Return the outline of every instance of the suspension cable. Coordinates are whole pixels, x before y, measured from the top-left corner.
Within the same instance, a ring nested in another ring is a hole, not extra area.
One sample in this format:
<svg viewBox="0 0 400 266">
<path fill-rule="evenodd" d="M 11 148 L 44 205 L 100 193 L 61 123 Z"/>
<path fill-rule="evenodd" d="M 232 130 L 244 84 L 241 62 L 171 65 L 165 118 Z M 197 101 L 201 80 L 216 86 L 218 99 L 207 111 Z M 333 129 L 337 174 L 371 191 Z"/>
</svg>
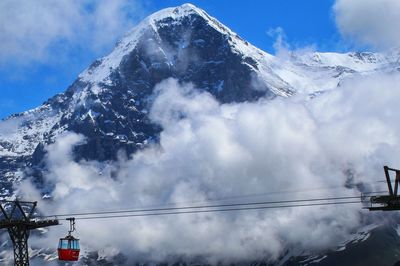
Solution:
<svg viewBox="0 0 400 266">
<path fill-rule="evenodd" d="M 237 208 L 219 209 L 198 210 L 184 211 L 162 212 L 145 213 L 137 214 L 116 215 L 94 216 L 80 217 L 74 219 L 78 220 L 86 220 L 103 219 L 120 218 L 135 217 L 158 216 L 173 215 L 188 214 L 205 213 L 222 212 L 237 211 L 254 210 L 273 209 L 284 208 L 307 207 L 315 206 L 336 205 L 351 204 L 362 203 L 359 201 L 346 201 L 342 202 L 336 202 L 314 203 L 302 204 L 286 205 L 268 206 L 246 207 Z M 64 218 L 63 220 L 68 220 Z"/>
<path fill-rule="evenodd" d="M 150 208 L 122 210 L 101 211 L 89 212 L 75 213 L 61 214 L 57 214 L 42 216 L 37 216 L 37 218 L 62 217 L 82 216 L 95 215 L 118 214 L 127 213 L 158 212 L 173 211 L 192 210 L 211 209 L 233 207 L 240 207 L 260 205 L 267 205 L 282 204 L 316 202 L 323 202 L 330 201 L 359 199 L 361 203 L 361 196 L 343 196 L 341 197 L 318 198 L 306 199 L 285 200 L 277 201 L 269 201 L 247 202 L 243 203 L 221 204 L 209 205 L 187 206 L 178 207 L 156 208 Z M 268 207 L 264 206 L 262 207 Z"/>
</svg>

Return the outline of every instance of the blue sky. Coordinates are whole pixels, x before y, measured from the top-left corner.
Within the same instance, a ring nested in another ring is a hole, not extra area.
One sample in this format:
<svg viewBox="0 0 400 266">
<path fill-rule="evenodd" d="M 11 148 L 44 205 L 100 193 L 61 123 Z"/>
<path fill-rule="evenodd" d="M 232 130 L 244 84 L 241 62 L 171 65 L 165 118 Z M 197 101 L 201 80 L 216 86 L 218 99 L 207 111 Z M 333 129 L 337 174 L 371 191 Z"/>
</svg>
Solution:
<svg viewBox="0 0 400 266">
<path fill-rule="evenodd" d="M 145 1 L 116 0 L 114 5 L 102 8 L 100 2 L 92 0 L 84 8 L 65 2 L 44 14 L 50 14 L 43 23 L 52 22 L 41 27 L 40 23 L 43 12 L 35 14 L 29 10 L 29 7 L 13 6 L 14 1 L 5 0 L 2 17 L 9 8 L 13 12 L 27 12 L 24 18 L 16 21 L 5 20 L 2 34 L 0 26 L 0 39 L 14 40 L 7 45 L 0 46 L 3 51 L 0 55 L 0 119 L 14 113 L 21 112 L 36 107 L 53 95 L 64 91 L 76 78 L 78 74 L 96 58 L 106 55 L 112 48 L 116 40 L 127 30 L 136 24 L 144 17 L 162 8 L 180 5 L 188 1 L 173 0 Z M 273 45 L 277 37 L 267 33 L 279 27 L 284 31 L 286 41 L 291 49 L 311 46 L 320 51 L 345 51 L 351 46 L 343 41 L 336 25 L 333 10 L 334 0 L 309 0 L 305 1 L 291 0 L 254 0 L 250 1 L 228 0 L 197 0 L 191 2 L 215 17 L 254 45 L 270 53 L 274 53 Z M 10 27 L 16 32 L 7 32 Z M 43 9 L 49 7 L 43 4 Z M 26 16 L 28 21 L 24 21 Z"/>
</svg>

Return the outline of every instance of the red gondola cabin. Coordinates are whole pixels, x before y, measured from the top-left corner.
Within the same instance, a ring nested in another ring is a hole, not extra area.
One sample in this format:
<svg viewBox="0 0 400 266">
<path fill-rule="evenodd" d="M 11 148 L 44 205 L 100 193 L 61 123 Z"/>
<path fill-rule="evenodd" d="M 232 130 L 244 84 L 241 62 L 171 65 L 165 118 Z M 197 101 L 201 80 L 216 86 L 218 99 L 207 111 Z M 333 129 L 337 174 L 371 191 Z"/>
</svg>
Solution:
<svg viewBox="0 0 400 266">
<path fill-rule="evenodd" d="M 63 238 L 62 237 L 59 241 L 58 252 L 59 260 L 68 261 L 77 261 L 79 258 L 80 249 L 79 240 L 70 235 Z"/>
<path fill-rule="evenodd" d="M 75 218 L 67 218 L 67 219 L 70 223 L 70 229 L 67 236 L 63 238 L 60 238 L 58 248 L 58 254 L 59 260 L 68 261 L 76 261 L 79 259 L 80 247 L 79 243 L 79 239 L 77 239 L 72 236 L 72 232 L 75 231 Z"/>
</svg>

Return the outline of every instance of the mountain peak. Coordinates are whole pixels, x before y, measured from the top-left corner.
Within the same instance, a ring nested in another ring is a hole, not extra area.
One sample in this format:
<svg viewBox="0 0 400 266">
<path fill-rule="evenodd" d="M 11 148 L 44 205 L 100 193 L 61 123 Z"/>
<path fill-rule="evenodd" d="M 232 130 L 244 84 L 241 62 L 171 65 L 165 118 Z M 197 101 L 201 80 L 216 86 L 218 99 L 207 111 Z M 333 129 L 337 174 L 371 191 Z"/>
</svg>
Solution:
<svg viewBox="0 0 400 266">
<path fill-rule="evenodd" d="M 184 5 L 174 7 L 166 8 L 152 14 L 145 19 L 144 23 L 158 22 L 167 19 L 171 19 L 177 21 L 186 17 L 196 15 L 201 17 L 207 21 L 212 24 L 217 24 L 215 25 L 222 26 L 224 29 L 229 30 L 225 27 L 214 18 L 208 15 L 203 9 L 199 8 L 194 5 L 189 3 L 182 4 Z M 171 22 L 171 20 L 168 21 Z"/>
<path fill-rule="evenodd" d="M 184 4 L 176 7 L 166 8 L 152 14 L 145 19 L 142 26 L 150 24 L 155 25 L 155 24 L 165 26 L 170 26 L 175 23 L 179 23 L 182 20 L 188 17 L 195 16 L 200 17 L 206 21 L 208 25 L 212 27 L 218 31 L 224 34 L 232 34 L 237 35 L 228 28 L 221 23 L 216 19 L 207 14 L 203 9 L 199 8 L 194 5 L 189 3 Z"/>
<path fill-rule="evenodd" d="M 108 77 L 110 70 L 117 68 L 122 60 L 122 57 L 134 49 L 142 35 L 143 35 L 150 31 L 157 31 L 157 24 L 163 20 L 170 18 L 174 21 L 178 21 L 182 18 L 191 15 L 205 13 L 205 12 L 191 4 L 187 3 L 177 7 L 166 8 L 149 15 L 122 37 L 117 43 L 113 51 L 109 55 L 97 60 L 82 73 L 78 77 L 83 81 L 89 82 L 104 81 Z"/>
<path fill-rule="evenodd" d="M 185 3 L 185 4 L 175 7 L 166 8 L 154 13 L 151 15 L 149 17 L 155 20 L 163 19 L 166 17 L 173 17 L 175 18 L 189 15 L 194 14 L 202 15 L 206 14 L 205 11 L 199 8 L 194 5 L 189 3 Z"/>
<path fill-rule="evenodd" d="M 193 4 L 189 3 L 184 3 L 186 4 L 182 4 L 181 6 L 175 8 L 189 9 L 188 10 L 190 9 L 193 10 L 197 10 L 201 9 L 197 7 Z"/>
<path fill-rule="evenodd" d="M 144 19 L 135 27 L 124 36 L 117 44 L 113 51 L 107 56 L 97 60 L 78 77 L 82 80 L 80 81 L 95 83 L 101 82 L 106 84 L 111 71 L 117 69 L 119 66 L 123 57 L 128 54 L 133 50 L 144 35 L 149 34 L 149 32 L 153 32 L 155 36 L 149 37 L 159 39 L 159 31 L 164 28 L 171 28 L 189 21 L 194 22 L 197 20 L 202 20 L 207 27 L 209 27 L 223 35 L 228 35 L 234 44 L 240 43 L 240 46 L 247 46 L 247 42 L 242 39 L 235 33 L 221 23 L 216 19 L 210 16 L 203 10 L 191 4 L 187 3 L 180 6 L 163 9 L 150 15 Z M 187 32 L 194 30 L 192 24 L 186 24 Z M 260 49 L 258 53 L 264 53 Z"/>
</svg>

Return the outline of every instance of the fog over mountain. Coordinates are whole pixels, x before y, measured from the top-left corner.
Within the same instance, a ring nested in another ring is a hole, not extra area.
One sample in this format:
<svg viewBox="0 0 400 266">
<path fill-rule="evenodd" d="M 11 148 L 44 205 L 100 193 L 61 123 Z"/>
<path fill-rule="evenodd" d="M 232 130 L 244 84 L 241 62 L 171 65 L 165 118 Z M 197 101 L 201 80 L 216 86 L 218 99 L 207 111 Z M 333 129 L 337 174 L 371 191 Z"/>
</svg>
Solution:
<svg viewBox="0 0 400 266">
<path fill-rule="evenodd" d="M 121 39 L 110 54 L 93 62 L 66 91 L 55 96 L 35 109 L 11 116 L 0 122 L 0 198 L 13 198 L 18 195 L 30 200 L 38 200 L 41 212 L 48 215 L 103 210 L 118 210 L 156 206 L 180 206 L 208 202 L 229 203 L 247 200 L 279 200 L 347 196 L 358 196 L 362 193 L 384 190 L 382 165 L 399 166 L 400 125 L 396 99 L 400 99 L 400 49 L 377 53 L 368 52 L 330 53 L 289 51 L 276 57 L 255 47 L 202 10 L 190 4 L 180 6 L 162 10 L 146 18 Z M 135 263 L 264 263 L 274 265 L 329 265 L 349 262 L 353 265 L 392 265 L 398 260 L 396 251 L 385 253 L 385 261 L 379 261 L 373 250 L 382 256 L 387 250 L 373 245 L 399 244 L 398 226 L 393 216 L 369 213 L 359 204 L 328 206 L 133 218 L 77 221 L 78 234 L 83 248 L 81 265 L 131 265 Z M 57 264 L 54 250 L 57 239 L 65 234 L 67 226 L 58 226 L 39 236 L 34 234 L 30 240 L 34 265 Z M 9 250 L 0 251 L 2 262 L 12 259 Z"/>
</svg>

